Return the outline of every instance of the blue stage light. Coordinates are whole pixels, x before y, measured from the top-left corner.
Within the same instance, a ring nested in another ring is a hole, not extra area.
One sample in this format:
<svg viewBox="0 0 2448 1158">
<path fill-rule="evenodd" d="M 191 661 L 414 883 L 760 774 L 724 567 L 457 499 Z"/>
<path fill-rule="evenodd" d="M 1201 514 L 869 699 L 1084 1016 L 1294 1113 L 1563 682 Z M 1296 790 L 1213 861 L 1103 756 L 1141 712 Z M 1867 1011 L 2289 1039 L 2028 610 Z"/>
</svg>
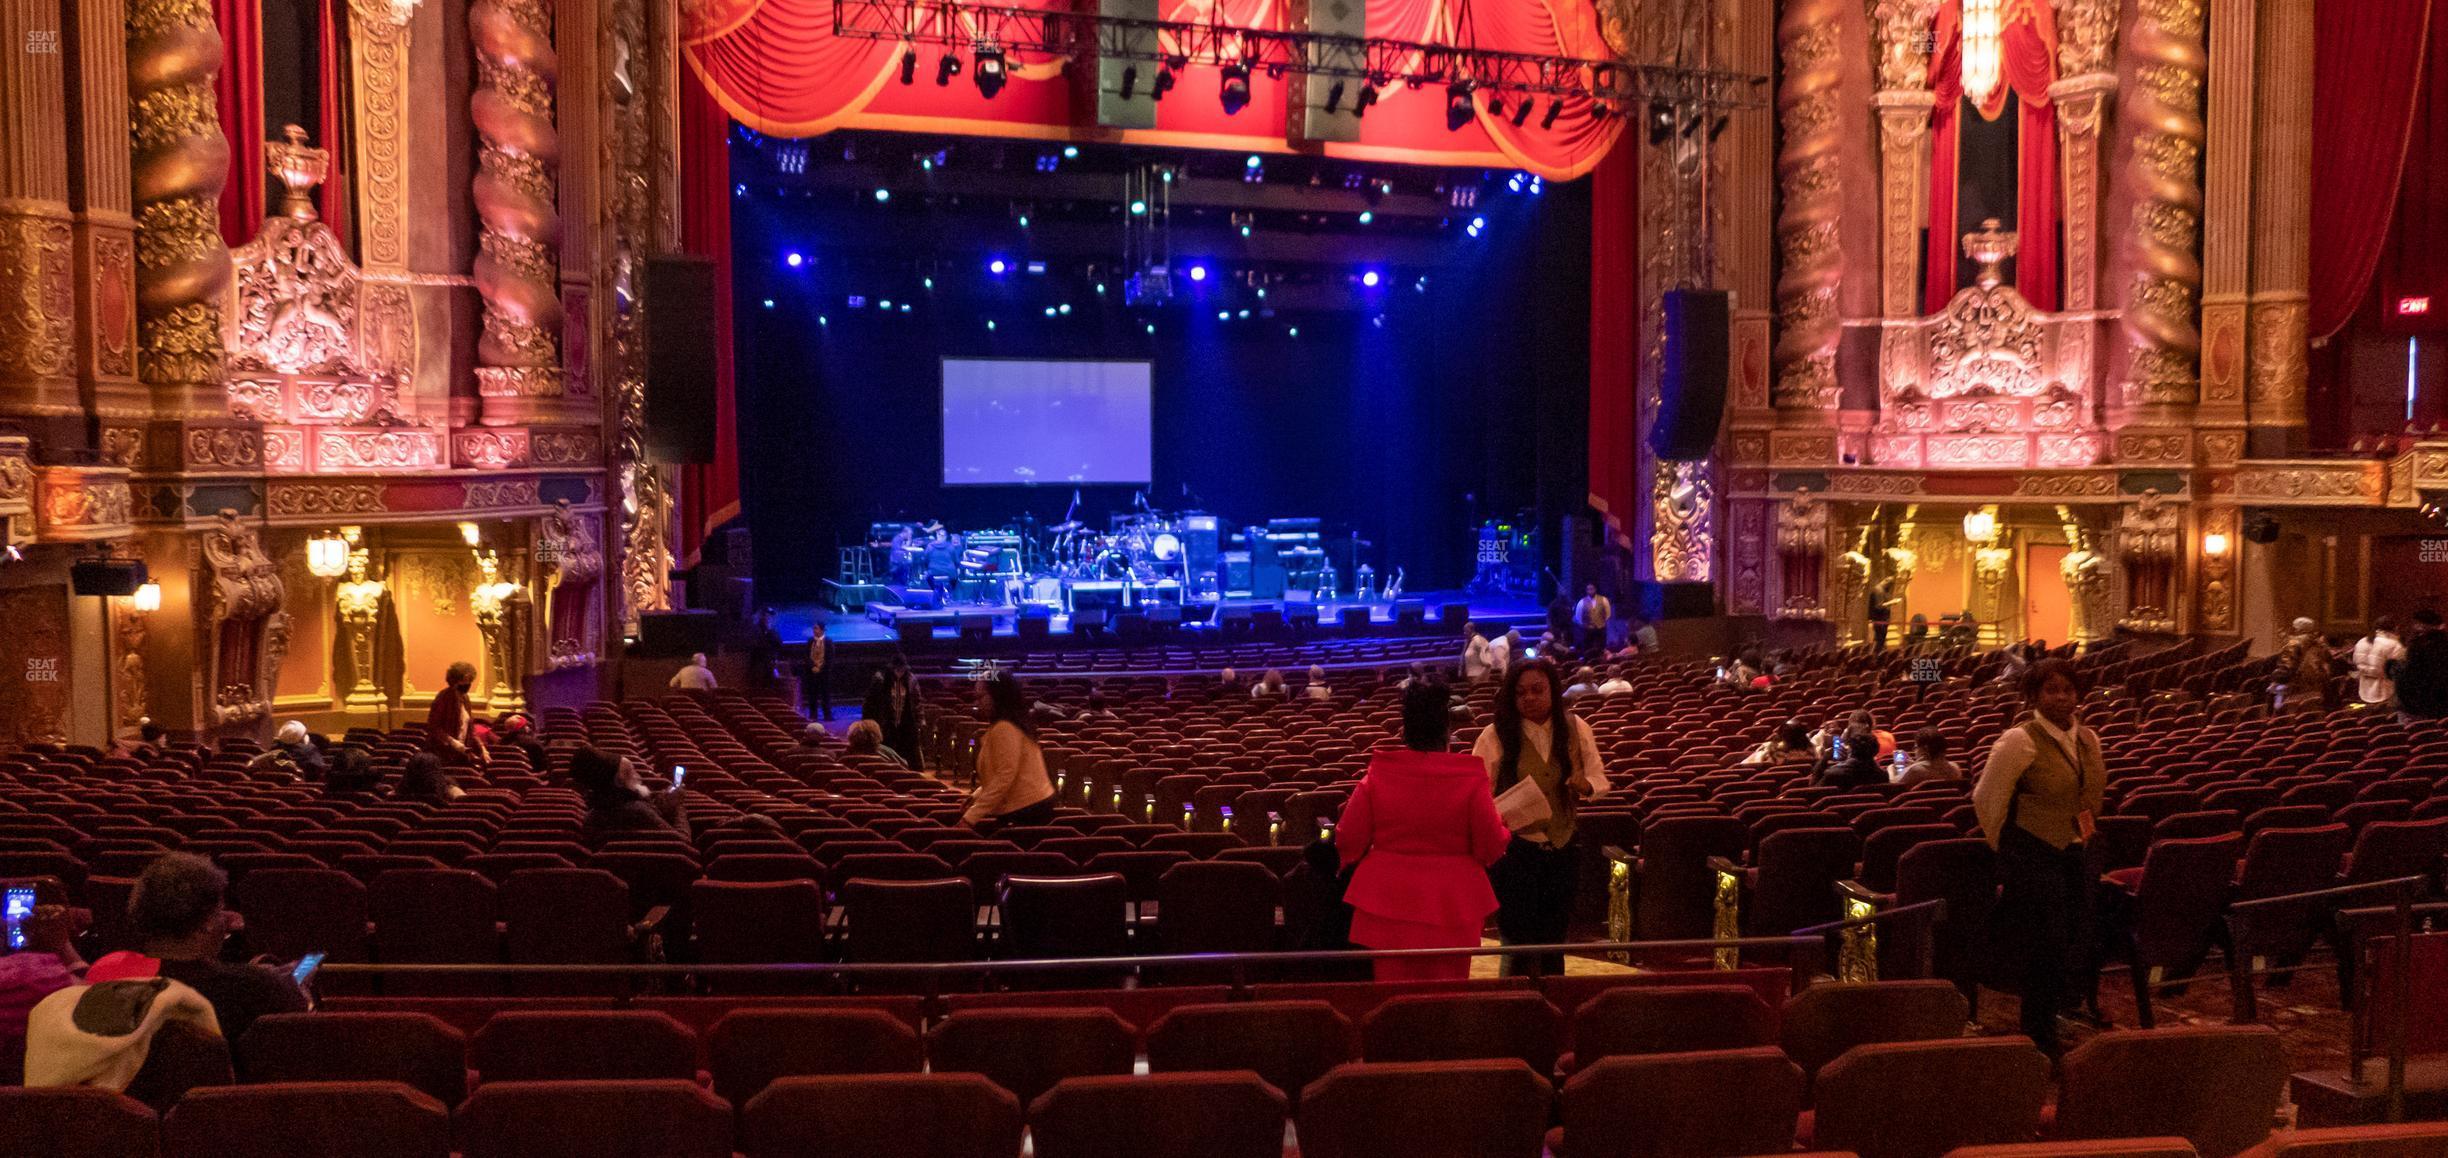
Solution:
<svg viewBox="0 0 2448 1158">
<path fill-rule="evenodd" d="M 934 282 L 931 277 L 927 277 L 922 280 L 923 289 L 931 290 L 934 288 Z"/>
<path fill-rule="evenodd" d="M 1144 215 L 1147 211 L 1147 203 L 1143 200 L 1133 200 L 1129 206 L 1130 213 L 1134 215 Z"/>
<path fill-rule="evenodd" d="M 1072 312 L 1072 306 L 1068 303 L 1064 303 L 1059 306 L 1059 313 L 1066 316 Z"/>
<path fill-rule="evenodd" d="M 880 300 L 879 307 L 882 310 L 889 311 L 894 308 L 894 303 L 888 299 Z"/>
<path fill-rule="evenodd" d="M 1240 237 L 1247 238 L 1252 235 L 1252 227 L 1246 224 L 1239 226 Z"/>
<path fill-rule="evenodd" d="M 1261 167 L 1263 163 L 1262 158 L 1256 154 L 1252 154 L 1247 157 L 1245 167 L 1249 169 L 1257 169 Z"/>
<path fill-rule="evenodd" d="M 764 308 L 769 310 L 775 308 L 776 303 L 772 298 L 763 299 L 762 304 Z"/>
<path fill-rule="evenodd" d="M 818 321 L 820 326 L 829 326 L 829 317 L 820 314 Z"/>
<path fill-rule="evenodd" d="M 1230 311 L 1220 311 L 1217 316 L 1219 321 L 1229 321 L 1231 316 Z"/>
<path fill-rule="evenodd" d="M 1026 214 L 1022 214 L 1017 217 L 1017 223 L 1019 227 L 1025 229 L 1029 227 L 1030 223 L 1030 219 Z"/>
<path fill-rule="evenodd" d="M 986 321 L 986 327 L 990 332 L 996 330 L 997 324 L 994 320 L 990 319 Z"/>
<path fill-rule="evenodd" d="M 1044 308 L 1044 315 L 1050 318 L 1055 317 L 1057 313 L 1056 307 L 1049 306 Z"/>
<path fill-rule="evenodd" d="M 1378 286 L 1382 279 L 1381 274 L 1373 269 L 1362 273 L 1361 282 L 1365 287 L 1374 288 Z"/>
<path fill-rule="evenodd" d="M 1194 264 L 1189 271 L 1189 276 L 1193 282 L 1204 282 L 1208 276 L 1208 268 L 1203 264 Z"/>
<path fill-rule="evenodd" d="M 1470 226 L 1473 231 L 1483 230 L 1486 226 L 1486 219 L 1482 216 L 1475 216 L 1472 221 Z"/>
<path fill-rule="evenodd" d="M 1080 153 L 1076 146 L 1065 146 L 1061 153 L 1065 159 L 1076 159 Z"/>
<path fill-rule="evenodd" d="M 891 193 L 889 189 L 879 187 L 874 192 L 874 200 L 880 203 L 889 202 Z"/>
<path fill-rule="evenodd" d="M 784 259 L 786 265 L 794 269 L 802 267 L 805 261 L 804 254 L 794 251 L 787 254 Z"/>
<path fill-rule="evenodd" d="M 1155 333 L 1156 328 L 1153 322 L 1145 325 L 1145 332 L 1151 335 Z"/>
<path fill-rule="evenodd" d="M 1288 335 L 1293 338 L 1297 338 L 1300 332 L 1297 326 L 1289 327 Z"/>
<path fill-rule="evenodd" d="M 1239 311 L 1237 316 L 1242 319 L 1247 319 L 1250 315 L 1250 311 L 1246 308 Z"/>
<path fill-rule="evenodd" d="M 1368 225 L 1372 223 L 1374 218 L 1373 211 L 1364 210 L 1358 216 L 1358 222 L 1362 225 Z"/>
<path fill-rule="evenodd" d="M 999 257 L 988 262 L 988 269 L 991 274 L 1000 276 L 1008 271 L 1008 263 Z"/>
</svg>

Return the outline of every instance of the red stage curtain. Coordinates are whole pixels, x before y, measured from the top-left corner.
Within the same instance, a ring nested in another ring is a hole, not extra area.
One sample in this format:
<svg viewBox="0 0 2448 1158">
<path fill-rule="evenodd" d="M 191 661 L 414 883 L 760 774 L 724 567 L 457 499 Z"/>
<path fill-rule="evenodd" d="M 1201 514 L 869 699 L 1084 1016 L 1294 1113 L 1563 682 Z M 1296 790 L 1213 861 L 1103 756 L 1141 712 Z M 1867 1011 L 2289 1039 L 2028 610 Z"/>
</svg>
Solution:
<svg viewBox="0 0 2448 1158">
<path fill-rule="evenodd" d="M 215 14 L 226 54 L 217 82 L 218 119 L 229 146 L 231 165 L 219 202 L 220 229 L 226 244 L 236 247 L 255 237 L 268 210 L 264 156 L 264 115 L 262 95 L 262 54 L 259 0 L 215 0 Z"/>
<path fill-rule="evenodd" d="M 320 0 L 319 93 L 320 123 L 316 128 L 315 143 L 329 152 L 329 174 L 319 189 L 321 217 L 346 247 L 350 244 L 352 207 L 347 165 L 351 152 L 347 129 L 350 122 L 346 106 L 351 87 L 346 81 L 348 62 L 343 47 L 342 24 L 349 18 L 345 0 Z"/>
<path fill-rule="evenodd" d="M 2398 195 L 2434 0 L 2361 0 L 2352 4 L 2320 4 L 2315 11 L 2315 65 L 2311 228 L 2309 334 L 2318 343 L 2345 326 L 2365 297 L 2382 253 Z"/>
<path fill-rule="evenodd" d="M 2006 90 L 2012 89 L 2021 108 L 2018 136 L 2019 164 L 2017 290 L 2038 309 L 2055 310 L 2060 304 L 2059 222 L 2061 217 L 2055 113 L 2048 89 L 2055 79 L 2056 36 L 2047 4 L 2034 0 L 2018 0 L 2008 6 L 2002 46 L 2003 83 L 1987 114 L 2002 113 Z M 1960 0 L 1946 0 L 1936 16 L 1936 44 L 1931 77 L 1934 96 L 1924 303 L 1925 313 L 1940 313 L 1956 291 L 1954 274 L 1961 251 L 1956 198 L 1958 119 L 1962 113 Z"/>
<path fill-rule="evenodd" d="M 1591 172 L 1589 451 L 1589 504 L 1604 515 L 1610 536 L 1628 543 L 1643 494 L 1638 474 L 1638 368 L 1640 351 L 1639 150 L 1630 148 L 1609 151 Z"/>
<path fill-rule="evenodd" d="M 695 565 L 707 533 L 740 514 L 734 368 L 732 266 L 730 231 L 731 186 L 728 145 L 731 116 L 692 72 L 682 78 L 680 120 L 682 209 L 681 242 L 684 252 L 714 260 L 714 316 L 716 332 L 724 337 L 715 343 L 715 462 L 686 467 L 683 474 L 678 550 L 683 565 Z"/>
<path fill-rule="evenodd" d="M 2428 61 L 2421 83 L 2390 239 L 2380 272 L 2380 310 L 2383 332 L 2399 336 L 2423 336 L 2448 331 L 2448 21 L 2435 20 L 2430 28 Z M 2430 311 L 2420 314 L 2399 314 L 2398 301 L 2410 297 L 2430 298 Z"/>
<path fill-rule="evenodd" d="M 747 13 L 725 12 L 725 23 L 710 25 L 712 35 L 684 46 L 684 52 L 703 90 L 733 118 L 755 131 L 782 136 L 818 136 L 863 108 L 898 69 L 900 46 L 889 42 L 835 37 L 831 0 L 765 0 Z"/>
<path fill-rule="evenodd" d="M 1553 127 L 1542 127 L 1544 100 L 1518 128 L 1511 119 L 1517 110 L 1511 106 L 1492 116 L 1485 93 L 1477 97 L 1478 121 L 1500 152 L 1525 169 L 1555 180 L 1569 180 L 1587 173 L 1607 155 L 1624 130 L 1625 117 L 1591 117 L 1591 101 L 1569 99 Z M 1561 55 L 1589 59 L 1613 56 L 1602 36 L 1594 7 L 1583 0 L 1513 0 L 1473 7 L 1469 34 L 1458 42 L 1490 50 Z"/>
</svg>

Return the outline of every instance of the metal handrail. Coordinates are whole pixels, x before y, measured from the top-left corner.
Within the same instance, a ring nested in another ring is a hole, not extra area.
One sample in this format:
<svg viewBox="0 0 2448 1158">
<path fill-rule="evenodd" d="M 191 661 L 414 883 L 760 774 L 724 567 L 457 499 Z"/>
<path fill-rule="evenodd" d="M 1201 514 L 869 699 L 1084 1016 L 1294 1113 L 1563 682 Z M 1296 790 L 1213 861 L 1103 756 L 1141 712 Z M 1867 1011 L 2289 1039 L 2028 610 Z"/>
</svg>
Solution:
<svg viewBox="0 0 2448 1158">
<path fill-rule="evenodd" d="M 2235 934 L 2241 916 L 2248 922 L 2253 912 L 2285 905 L 2301 906 L 2306 902 L 2344 899 L 2388 890 L 2393 891 L 2389 905 L 2335 913 L 2390 911 L 2394 916 L 2390 923 L 2392 979 L 2389 1001 L 2394 1013 L 2387 1051 L 2385 1081 L 2385 1116 L 2390 1123 L 2404 1121 L 2404 1091 L 2408 1053 L 2407 1022 L 2411 1014 L 2411 983 L 2413 915 L 2418 895 L 2433 883 L 2429 876 L 2418 874 L 2356 884 L 2331 887 L 2234 903 L 2228 907 L 2231 983 L 2239 994 L 2237 1021 L 2255 1020 L 2252 978 L 2263 971 L 2240 967 L 2232 958 L 2241 950 Z M 2371 1002 L 2342 991 L 2340 1001 L 2350 1003 L 2348 1080 L 2361 1083 L 2366 1059 L 2364 1043 Z M 2351 955 L 2359 950 L 2349 943 L 2340 952 Z"/>
</svg>

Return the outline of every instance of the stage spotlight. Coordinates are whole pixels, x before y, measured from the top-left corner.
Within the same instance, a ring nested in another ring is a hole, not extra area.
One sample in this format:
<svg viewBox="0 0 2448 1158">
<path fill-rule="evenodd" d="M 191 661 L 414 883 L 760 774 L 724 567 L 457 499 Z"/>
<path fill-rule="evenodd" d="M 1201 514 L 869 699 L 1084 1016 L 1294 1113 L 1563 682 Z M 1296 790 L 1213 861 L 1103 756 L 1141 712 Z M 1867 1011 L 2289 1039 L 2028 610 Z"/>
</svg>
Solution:
<svg viewBox="0 0 2448 1158">
<path fill-rule="evenodd" d="M 1147 203 L 1143 200 L 1133 200 L 1129 206 L 1129 212 L 1133 215 L 1144 215 L 1147 211 Z"/>
<path fill-rule="evenodd" d="M 1230 311 L 1220 310 L 1217 316 L 1219 321 L 1229 321 L 1231 317 Z"/>
<path fill-rule="evenodd" d="M 1238 227 L 1241 238 L 1249 238 L 1252 234 L 1252 226 L 1245 224 Z"/>
<path fill-rule="evenodd" d="M 1153 85 L 1151 95 L 1154 100 L 1161 101 L 1176 83 L 1175 75 L 1171 67 L 1161 69 Z"/>
<path fill-rule="evenodd" d="M 1250 98 L 1250 67 L 1245 61 L 1223 66 L 1220 88 L 1220 102 L 1225 115 L 1235 115 L 1246 106 Z"/>
<path fill-rule="evenodd" d="M 1346 89 L 1346 82 L 1338 79 L 1330 85 L 1324 111 L 1329 114 L 1335 113 L 1342 100 Z"/>
<path fill-rule="evenodd" d="M 1154 334 L 1156 328 L 1153 323 L 1147 323 L 1144 328 L 1147 334 Z"/>
<path fill-rule="evenodd" d="M 874 190 L 873 196 L 875 201 L 879 203 L 884 203 L 889 202 L 891 195 L 890 189 L 880 187 Z"/>
<path fill-rule="evenodd" d="M 762 300 L 762 307 L 769 310 L 775 308 L 776 303 L 774 299 L 768 298 Z"/>
<path fill-rule="evenodd" d="M 1288 336 L 1292 338 L 1298 338 L 1300 330 L 1297 326 L 1288 327 Z"/>
<path fill-rule="evenodd" d="M 900 83 L 906 86 L 914 84 L 918 61 L 918 56 L 914 48 L 905 49 L 902 56 L 900 66 Z"/>
<path fill-rule="evenodd" d="M 1209 273 L 1208 268 L 1203 264 L 1194 264 L 1189 271 L 1189 276 L 1193 282 L 1204 282 L 1208 277 Z"/>
<path fill-rule="evenodd" d="M 1263 164 L 1262 156 L 1252 153 L 1245 160 L 1245 169 L 1255 170 L 1261 168 Z"/>
<path fill-rule="evenodd" d="M 889 299 L 884 299 L 879 302 L 879 309 L 885 311 L 891 311 L 894 307 L 894 303 Z"/>
<path fill-rule="evenodd" d="M 1030 223 L 1029 215 L 1022 214 L 1017 217 L 1017 225 L 1023 229 L 1029 228 Z"/>
<path fill-rule="evenodd" d="M 948 86 L 953 78 L 960 73 L 962 65 L 956 54 L 947 51 L 939 60 L 936 82 L 940 86 Z"/>
<path fill-rule="evenodd" d="M 1505 112 L 1505 105 L 1501 97 L 1493 95 L 1486 100 L 1486 108 L 1489 115 L 1493 118 L 1502 118 Z"/>
<path fill-rule="evenodd" d="M 994 98 L 1003 88 L 1007 78 L 1005 57 L 1001 48 L 983 47 L 975 50 L 973 79 L 981 95 L 988 99 Z"/>
<path fill-rule="evenodd" d="M 1527 120 L 1534 102 L 1526 95 L 1518 99 L 1510 122 L 1517 128 L 1523 126 Z"/>
<path fill-rule="evenodd" d="M 985 324 L 987 329 L 991 332 L 997 330 L 997 325 L 996 320 L 988 319 Z"/>
<path fill-rule="evenodd" d="M 1375 288 L 1381 284 L 1382 276 L 1377 270 L 1368 270 L 1362 274 L 1360 280 L 1364 287 Z"/>
<path fill-rule="evenodd" d="M 998 276 L 1005 274 L 1009 267 L 1007 262 L 999 257 L 990 261 L 987 268 L 991 274 Z"/>
<path fill-rule="evenodd" d="M 1523 174 L 1517 173 L 1507 179 L 1507 187 L 1510 192 L 1518 193 L 1522 191 L 1524 183 Z"/>
<path fill-rule="evenodd" d="M 794 251 L 787 254 L 784 260 L 786 265 L 794 269 L 800 268 L 804 265 L 805 259 L 803 254 Z"/>
<path fill-rule="evenodd" d="M 1063 303 L 1058 308 L 1060 314 L 1067 315 L 1072 312 L 1072 306 L 1068 303 Z"/>
<path fill-rule="evenodd" d="M 1561 97 L 1552 100 L 1541 121 L 1542 129 L 1551 129 L 1559 118 L 1562 111 Z"/>
<path fill-rule="evenodd" d="M 1358 223 L 1365 226 L 1373 223 L 1374 218 L 1373 211 L 1365 210 L 1358 215 Z"/>
<path fill-rule="evenodd" d="M 1075 146 L 1068 145 L 1063 148 L 1062 153 L 1063 158 L 1067 160 L 1076 159 L 1079 155 L 1079 149 Z"/>
<path fill-rule="evenodd" d="M 1353 113 L 1355 117 L 1364 116 L 1367 109 L 1377 101 L 1379 95 L 1377 86 L 1373 83 L 1364 83 L 1354 102 Z"/>
<path fill-rule="evenodd" d="M 1449 83 L 1446 112 L 1446 120 L 1449 131 L 1458 131 L 1472 120 L 1475 114 L 1472 92 L 1474 87 L 1468 80 Z"/>
<path fill-rule="evenodd" d="M 1128 66 L 1123 71 L 1119 93 L 1120 98 L 1125 101 L 1131 100 L 1134 96 L 1139 72 L 1135 66 Z"/>
</svg>

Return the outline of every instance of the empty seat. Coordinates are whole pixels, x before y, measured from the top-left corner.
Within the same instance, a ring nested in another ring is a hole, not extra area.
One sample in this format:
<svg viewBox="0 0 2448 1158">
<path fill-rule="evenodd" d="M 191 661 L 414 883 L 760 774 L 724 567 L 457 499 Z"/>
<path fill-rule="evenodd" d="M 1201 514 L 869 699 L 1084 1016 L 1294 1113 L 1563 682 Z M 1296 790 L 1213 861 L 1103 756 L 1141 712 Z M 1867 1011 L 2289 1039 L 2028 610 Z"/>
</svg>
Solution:
<svg viewBox="0 0 2448 1158">
<path fill-rule="evenodd" d="M 1365 1017 L 1362 1028 L 1362 1056 L 1373 1063 L 1498 1058 L 1518 1058 L 1542 1076 L 1554 1072 L 1561 1033 L 1561 1015 L 1540 993 L 1526 992 L 1413 994 L 1391 998 Z"/>
<path fill-rule="evenodd" d="M 1003 920 L 1001 956 L 1015 959 L 1115 957 L 1130 953 L 1126 884 L 1118 874 L 1074 877 L 1006 877 L 998 896 Z M 1044 980 L 1047 975 L 1017 978 L 1024 983 Z"/>
<path fill-rule="evenodd" d="M 967 880 L 912 882 L 860 880 L 846 883 L 841 898 L 845 923 L 844 960 L 851 962 L 903 962 L 966 961 L 977 957 L 975 896 Z"/>
<path fill-rule="evenodd" d="M 1284 1152 L 1285 1096 L 1254 1074 L 1206 1072 L 1067 1078 L 1033 1103 L 1030 1114 L 1036 1156 L 1040 1158 L 1281 1158 Z"/>
<path fill-rule="evenodd" d="M 1563 1135 L 1557 1158 L 1730 1158 L 1741 1155 L 1784 1153 L 1791 1147 L 1803 1095 L 1803 1073 L 1776 1048 L 1766 1047 L 1723 1051 L 1616 1056 L 1584 1065 L 1563 1088 L 1562 1100 Z"/>
<path fill-rule="evenodd" d="M 2448 1122 L 2414 1123 L 2313 1129 L 2277 1134 L 2245 1153 L 2248 1158 L 2434 1158 L 2448 1151 Z"/>
<path fill-rule="evenodd" d="M 0 1087 L 0 1153 L 15 1155 L 43 1155 L 47 1158 L 151 1158 L 159 1153 L 159 1127 L 155 1112 L 140 1102 L 114 1091 L 87 1087 L 42 1088 Z"/>
<path fill-rule="evenodd" d="M 428 1014 L 404 1012 L 326 1012 L 266 1015 L 255 1020 L 239 1044 L 238 1061 L 250 1080 L 262 1082 L 395 1082 L 405 1084 L 451 1107 L 465 1098 L 467 1039 L 459 1030 Z"/>
<path fill-rule="evenodd" d="M 1968 1016 L 1966 1000 L 1954 986 L 1944 981 L 1910 980 L 1862 983 L 1823 983 L 1810 986 L 1787 1000 L 1782 1014 L 1780 1040 L 1785 1053 L 1810 1075 L 1857 1046 L 1874 1043 L 1947 1039 L 1961 1036 Z"/>
<path fill-rule="evenodd" d="M 375 926 L 375 952 L 383 963 L 492 963 L 500 961 L 500 941 L 497 929 L 497 890 L 492 883 L 473 871 L 435 868 L 409 868 L 384 871 L 369 885 L 368 908 Z M 487 979 L 394 976 L 382 978 L 386 993 L 483 991 L 494 987 Z"/>
<path fill-rule="evenodd" d="M 452 1150 L 449 1110 L 433 1097 L 398 1082 L 304 1082 L 206 1088 L 189 1092 L 162 1121 L 163 1153 L 171 1158 L 449 1158 Z"/>
<path fill-rule="evenodd" d="M 632 927 L 627 885 L 616 875 L 600 869 L 565 868 L 520 870 L 498 889 L 498 901 L 507 931 L 505 941 L 510 962 L 520 964 L 617 964 L 646 956 L 641 942 L 652 935 L 660 914 L 650 923 Z M 565 977 L 519 978 L 513 984 L 514 991 L 558 992 L 603 986 Z"/>
<path fill-rule="evenodd" d="M 2230 832 L 2222 835 L 2158 841 L 2151 845 L 2138 877 L 2129 880 L 2130 894 L 2110 894 L 2116 918 L 2106 938 L 2111 950 L 2129 964 L 2140 1024 L 2147 1029 L 2155 1024 L 2152 988 L 2163 976 L 2189 977 L 2224 931 L 2223 916 L 2244 844 L 2240 833 Z"/>
<path fill-rule="evenodd" d="M 747 882 L 700 880 L 690 887 L 690 909 L 698 960 L 708 964 L 752 964 L 823 961 L 826 955 L 824 936 L 827 908 L 823 891 L 809 881 Z M 796 987 L 787 982 L 723 977 L 710 979 L 717 988 L 734 992 Z"/>
<path fill-rule="evenodd" d="M 1889 1042 L 1857 1046 L 1825 1067 L 1816 1078 L 1814 1147 L 1826 1150 L 1850 1150 L 1864 1158 L 1939 1158 L 1959 1146 L 2026 1141 L 2033 1136 L 2047 1091 L 2050 1063 L 2026 1038 L 2004 1037 L 1966 1040 Z"/>
<path fill-rule="evenodd" d="M 1158 930 L 1164 952 L 1172 954 L 1199 953 L 1260 952 L 1276 949 L 1276 912 L 1281 899 L 1280 880 L 1273 871 L 1258 863 L 1211 860 L 1181 863 L 1165 871 L 1158 883 Z"/>
<path fill-rule="evenodd" d="M 1008 1158 L 1019 1153 L 1024 1123 L 1022 1106 L 1009 1091 L 972 1072 L 780 1078 L 744 1106 L 741 1118 L 741 1148 L 749 1158 Z"/>
<path fill-rule="evenodd" d="M 1136 1039 L 1134 1028 L 1106 1009 L 1046 1009 L 1042 1010 L 963 1010 L 948 1015 L 929 1030 L 926 1047 L 934 1073 L 963 1072 L 983 1074 L 1027 1105 L 1065 1077 L 1131 1073 L 1135 1061 Z"/>
<path fill-rule="evenodd" d="M 2197 1158 L 2197 1152 L 2189 1142 L 2179 1137 L 2131 1138 L 2083 1141 L 2066 1140 L 2032 1143 L 2015 1143 L 1960 1147 L 1948 1153 L 1947 1158 Z"/>
<path fill-rule="evenodd" d="M 1307 1085 L 1350 1058 L 1351 1023 L 1324 1001 L 1289 1000 L 1179 1006 L 1160 1017 L 1146 1030 L 1146 1052 L 1151 1072 L 1251 1070 L 1294 1102 Z"/>
<path fill-rule="evenodd" d="M 1638 862 L 1637 928 L 1643 939 L 1699 938 L 1711 935 L 1715 878 L 1707 863 L 1712 857 L 1738 861 L 1749 845 L 1749 830 L 1742 821 L 1720 815 L 1660 818 L 1643 826 Z"/>
<path fill-rule="evenodd" d="M 724 1015 L 708 1031 L 706 1041 L 714 1093 L 735 1105 L 745 1105 L 776 1079 L 790 1076 L 877 1073 L 915 1073 L 921 1068 L 922 1053 L 918 1034 L 901 1020 L 876 1009 L 740 1009 Z"/>
<path fill-rule="evenodd" d="M 482 1082 L 692 1078 L 696 1075 L 697 1039 L 687 1027 L 661 1012 L 621 1010 L 617 1011 L 510 1011 L 493 1014 L 472 1038 L 468 1062 Z"/>
<path fill-rule="evenodd" d="M 1349 1064 L 1336 1069 L 1304 1091 L 1297 1119 L 1302 1158 L 1540 1158 L 1553 1090 L 1548 1080 L 1518 1059 Z"/>
<path fill-rule="evenodd" d="M 327 952 L 329 960 L 342 962 L 363 961 L 366 957 L 368 890 L 359 880 L 341 871 L 319 868 L 258 869 L 231 887 L 232 904 L 245 920 L 245 938 L 250 949 L 278 960 L 296 960 L 312 952 Z"/>
<path fill-rule="evenodd" d="M 2103 1032 L 2065 1055 L 2054 1133 L 2060 1138 L 2081 1139 L 2170 1135 L 2187 1138 L 2205 1158 L 2227 1158 L 2267 1138 L 2290 1067 L 2279 1033 L 2265 1025 L 2187 1027 Z"/>
<path fill-rule="evenodd" d="M 459 1111 L 459 1136 L 464 1158 L 603 1158 L 607 1155 L 651 1155 L 657 1158 L 733 1158 L 732 1107 L 692 1082 L 681 1080 L 638 1080 L 634 1081 L 561 1081 L 489 1083 L 477 1089 Z"/>
<path fill-rule="evenodd" d="M 1572 1019 L 1572 1046 L 1576 1068 L 1610 1056 L 1733 1050 L 1772 1045 L 1777 1042 L 1777 1013 L 1751 987 L 1734 985 L 1699 985 L 1691 986 L 1623 986 L 1604 991 L 1581 1006 Z"/>
</svg>

